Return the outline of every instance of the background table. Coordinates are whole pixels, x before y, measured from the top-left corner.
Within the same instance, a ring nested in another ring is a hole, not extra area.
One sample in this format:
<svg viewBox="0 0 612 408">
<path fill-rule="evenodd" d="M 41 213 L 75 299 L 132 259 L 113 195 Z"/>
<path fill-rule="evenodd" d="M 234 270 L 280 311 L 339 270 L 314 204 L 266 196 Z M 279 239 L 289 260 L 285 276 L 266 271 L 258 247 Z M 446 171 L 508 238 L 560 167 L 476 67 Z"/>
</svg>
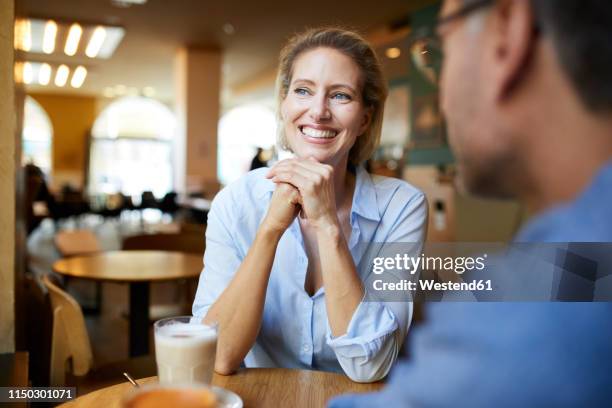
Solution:
<svg viewBox="0 0 612 408">
<path fill-rule="evenodd" d="M 229 376 L 214 375 L 212 384 L 231 390 L 240 396 L 244 402 L 245 408 L 273 407 L 317 408 L 323 407 L 331 397 L 345 393 L 373 392 L 382 389 L 383 383 L 362 384 L 353 382 L 344 375 L 329 372 L 272 368 L 263 368 L 259 369 L 242 369 L 236 374 Z M 96 408 L 101 407 L 120 408 L 123 396 L 134 387 L 126 382 L 87 394 L 61 406 L 61 408 Z M 157 381 L 157 377 L 151 377 L 137 381 L 140 385 Z"/>
<path fill-rule="evenodd" d="M 66 276 L 91 280 L 128 283 L 130 287 L 130 327 L 129 334 L 130 356 L 146 355 L 149 351 L 149 290 L 150 282 L 195 278 L 199 276 L 203 265 L 201 256 L 179 252 L 161 251 L 111 251 L 92 255 L 67 258 L 59 260 L 53 264 L 53 271 Z"/>
</svg>

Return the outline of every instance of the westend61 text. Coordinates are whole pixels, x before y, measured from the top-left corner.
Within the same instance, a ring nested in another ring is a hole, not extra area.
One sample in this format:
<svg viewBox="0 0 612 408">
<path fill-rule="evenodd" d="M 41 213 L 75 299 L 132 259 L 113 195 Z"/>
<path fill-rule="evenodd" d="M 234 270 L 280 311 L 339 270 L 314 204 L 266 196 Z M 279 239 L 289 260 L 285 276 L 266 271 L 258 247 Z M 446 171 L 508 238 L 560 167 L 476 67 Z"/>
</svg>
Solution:
<svg viewBox="0 0 612 408">
<path fill-rule="evenodd" d="M 425 291 L 493 291 L 491 280 L 474 280 L 470 282 L 438 282 L 434 280 L 419 280 L 419 289 Z M 381 280 L 372 281 L 374 290 L 379 291 L 413 291 L 417 290 L 417 282 L 406 280 L 402 280 L 398 282 L 384 282 Z"/>
</svg>

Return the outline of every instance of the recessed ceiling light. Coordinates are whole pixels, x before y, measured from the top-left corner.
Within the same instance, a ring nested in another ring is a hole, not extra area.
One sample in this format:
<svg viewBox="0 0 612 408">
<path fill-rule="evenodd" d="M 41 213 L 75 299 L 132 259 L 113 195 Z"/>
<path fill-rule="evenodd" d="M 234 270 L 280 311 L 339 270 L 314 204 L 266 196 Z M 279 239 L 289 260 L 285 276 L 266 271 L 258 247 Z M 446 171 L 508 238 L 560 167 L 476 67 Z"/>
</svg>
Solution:
<svg viewBox="0 0 612 408">
<path fill-rule="evenodd" d="M 57 70 L 54 82 L 56 86 L 61 87 L 62 87 L 66 85 L 69 74 L 69 69 L 67 65 L 61 64 Z"/>
<path fill-rule="evenodd" d="M 23 64 L 23 82 L 26 84 L 30 84 L 33 80 L 33 69 L 31 63 L 27 62 Z"/>
<path fill-rule="evenodd" d="M 122 8 L 126 8 L 130 7 L 134 5 L 143 5 L 148 1 L 146 0 L 111 0 L 111 2 L 114 6 Z"/>
<path fill-rule="evenodd" d="M 47 54 L 51 54 L 55 50 L 55 46 L 58 27 L 56 23 L 52 20 L 48 20 L 45 24 L 43 39 L 42 51 Z"/>
<path fill-rule="evenodd" d="M 111 87 L 105 87 L 103 91 L 103 96 L 108 98 L 112 98 L 115 96 L 115 92 L 113 88 Z"/>
<path fill-rule="evenodd" d="M 14 48 L 27 52 L 31 50 L 32 46 L 32 30 L 31 23 L 29 19 L 19 19 L 15 21 L 14 32 Z"/>
<path fill-rule="evenodd" d="M 65 54 L 69 56 L 73 56 L 76 54 L 82 33 L 82 28 L 77 22 L 71 25 L 65 45 L 64 50 Z"/>
<path fill-rule="evenodd" d="M 63 51 L 69 56 L 79 55 L 86 55 L 91 58 L 101 58 L 106 59 L 112 56 L 125 34 L 125 29 L 119 26 L 103 25 L 86 25 L 57 22 L 52 20 L 27 18 L 15 20 L 14 41 L 15 49 L 31 53 L 39 53 L 52 54 Z M 59 46 L 58 42 L 66 40 L 65 44 Z"/>
<path fill-rule="evenodd" d="M 74 72 L 70 83 L 73 88 L 80 88 L 84 82 L 85 78 L 86 78 L 87 72 L 86 68 L 82 66 L 78 66 L 75 70 Z"/>
<path fill-rule="evenodd" d="M 235 33 L 235 28 L 232 24 L 228 23 L 227 23 L 223 25 L 223 30 L 227 35 L 231 35 Z"/>
<path fill-rule="evenodd" d="M 106 37 L 106 30 L 103 26 L 98 26 L 94 31 L 90 39 L 85 52 L 86 55 L 91 58 L 95 58 L 98 55 Z"/>
<path fill-rule="evenodd" d="M 386 50 L 385 53 L 386 56 L 391 59 L 395 59 L 399 57 L 401 55 L 401 51 L 399 48 L 395 47 L 391 47 Z"/>
<path fill-rule="evenodd" d="M 119 84 L 114 86 L 114 91 L 116 95 L 120 96 L 125 95 L 127 91 L 127 87 L 125 85 Z"/>
<path fill-rule="evenodd" d="M 156 92 L 154 88 L 150 86 L 149 86 L 142 88 L 142 94 L 147 97 L 152 98 L 156 95 Z"/>
<path fill-rule="evenodd" d="M 47 63 L 43 63 L 40 67 L 38 73 L 38 83 L 45 86 L 49 84 L 51 76 L 51 66 Z"/>
<path fill-rule="evenodd" d="M 14 65 L 14 79 L 16 83 L 23 83 L 23 63 L 17 61 Z"/>
</svg>

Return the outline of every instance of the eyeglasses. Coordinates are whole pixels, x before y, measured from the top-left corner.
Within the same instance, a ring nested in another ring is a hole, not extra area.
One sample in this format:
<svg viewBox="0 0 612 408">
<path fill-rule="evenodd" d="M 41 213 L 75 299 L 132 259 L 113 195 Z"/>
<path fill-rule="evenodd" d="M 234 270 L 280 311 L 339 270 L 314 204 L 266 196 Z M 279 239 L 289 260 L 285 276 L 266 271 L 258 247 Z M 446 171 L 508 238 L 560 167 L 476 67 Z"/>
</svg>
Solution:
<svg viewBox="0 0 612 408">
<path fill-rule="evenodd" d="M 449 14 L 438 19 L 434 25 L 423 27 L 416 32 L 412 37 L 410 47 L 410 51 L 413 63 L 423 76 L 429 80 L 432 84 L 437 84 L 439 80 L 443 56 L 442 49 L 442 43 L 438 33 L 441 27 L 455 21 L 465 17 L 471 13 L 492 4 L 495 0 L 475 0 L 471 1 L 467 1 L 465 5 L 457 10 Z"/>
</svg>

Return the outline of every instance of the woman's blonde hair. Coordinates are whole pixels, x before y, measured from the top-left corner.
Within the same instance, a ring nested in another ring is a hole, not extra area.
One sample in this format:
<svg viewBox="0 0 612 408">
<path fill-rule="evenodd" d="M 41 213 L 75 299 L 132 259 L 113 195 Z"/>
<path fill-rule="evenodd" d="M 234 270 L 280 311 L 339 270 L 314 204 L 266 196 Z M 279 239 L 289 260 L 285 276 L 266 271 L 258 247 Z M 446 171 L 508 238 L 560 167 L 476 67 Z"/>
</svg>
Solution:
<svg viewBox="0 0 612 408">
<path fill-rule="evenodd" d="M 363 81 L 362 92 L 362 101 L 366 107 L 372 110 L 371 120 L 367 130 L 357 138 L 349 153 L 349 163 L 357 165 L 366 160 L 373 154 L 379 143 L 381 134 L 384 106 L 387 95 L 387 85 L 383 75 L 380 63 L 374 51 L 364 38 L 357 33 L 336 27 L 323 27 L 311 29 L 293 36 L 284 47 L 280 53 L 278 74 L 276 79 L 277 99 L 277 119 L 282 123 L 281 110 L 281 105 L 287 94 L 292 77 L 295 60 L 303 53 L 321 47 L 334 49 L 350 57 L 360 69 Z M 285 149 L 289 148 L 283 125 L 279 125 L 278 130 L 278 141 L 281 147 Z"/>
</svg>

